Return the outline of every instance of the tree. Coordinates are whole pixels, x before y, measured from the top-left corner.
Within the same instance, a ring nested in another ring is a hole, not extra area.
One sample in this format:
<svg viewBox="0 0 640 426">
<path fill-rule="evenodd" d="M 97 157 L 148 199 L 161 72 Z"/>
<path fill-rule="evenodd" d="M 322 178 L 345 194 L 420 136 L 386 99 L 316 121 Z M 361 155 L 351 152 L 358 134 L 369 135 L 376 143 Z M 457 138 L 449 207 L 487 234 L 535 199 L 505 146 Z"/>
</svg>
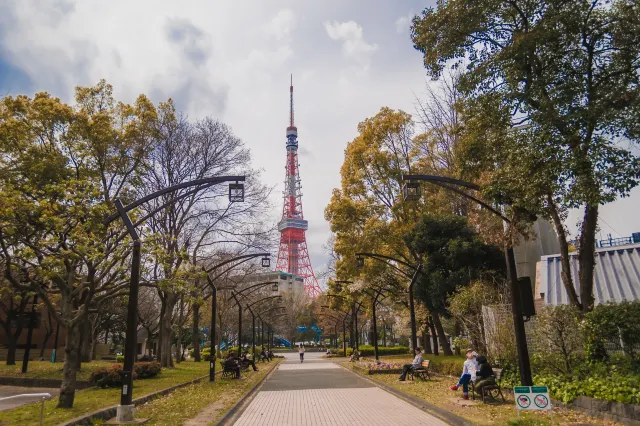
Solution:
<svg viewBox="0 0 640 426">
<path fill-rule="evenodd" d="M 124 273 L 129 247 L 121 242 L 125 239 L 121 223 L 108 230 L 102 223 L 103 217 L 115 209 L 111 203 L 115 197 L 127 197 L 142 168 L 156 117 L 155 107 L 145 96 L 139 96 L 134 105 L 118 103 L 113 99 L 111 86 L 102 80 L 94 87 L 77 87 L 75 96 L 76 106 L 72 108 L 46 93 L 37 93 L 33 99 L 26 96 L 6 97 L 0 103 L 0 199 L 0 255 L 3 261 L 5 278 L 16 290 L 34 292 L 66 331 L 63 377 L 58 405 L 62 408 L 72 408 L 80 359 L 81 328 L 87 319 L 90 307 L 98 307 L 106 300 L 124 294 L 129 286 Z"/>
<path fill-rule="evenodd" d="M 637 2 L 630 0 L 529 1 L 525 0 L 465 1 L 442 1 L 413 19 L 412 38 L 415 47 L 424 54 L 424 63 L 429 75 L 437 79 L 448 65 L 461 69 L 460 86 L 469 104 L 466 114 L 471 148 L 467 164 L 480 178 L 483 172 L 508 171 L 490 176 L 487 194 L 516 208 L 523 207 L 543 215 L 554 223 L 561 243 L 564 284 L 572 304 L 587 312 L 593 308 L 593 279 L 595 243 L 599 206 L 625 196 L 637 185 L 640 177 L 640 162 L 624 144 L 637 143 L 640 136 L 640 48 L 640 12 Z M 575 292 L 569 268 L 568 239 L 563 220 L 569 208 L 582 208 L 584 213 L 580 229 L 578 252 L 580 295 Z M 527 126 L 510 134 L 509 127 L 522 124 Z"/>
<path fill-rule="evenodd" d="M 153 247 L 150 260 L 149 281 L 156 283 L 161 304 L 159 338 L 159 360 L 163 367 L 173 366 L 171 352 L 173 325 L 177 318 L 181 323 L 190 315 L 184 315 L 183 299 L 190 298 L 199 305 L 203 302 L 193 295 L 205 282 L 198 259 L 200 252 L 221 241 L 227 242 L 235 236 L 248 233 L 250 224 L 265 205 L 269 192 L 259 181 L 259 174 L 251 169 L 250 153 L 226 125 L 209 117 L 193 123 L 176 113 L 173 102 L 160 104 L 157 137 L 150 158 L 149 171 L 142 178 L 143 184 L 139 190 L 142 195 L 173 185 L 213 176 L 245 174 L 250 176 L 245 182 L 245 203 L 229 203 L 227 185 L 215 185 L 195 191 L 187 189 L 164 195 L 147 204 L 143 210 L 148 214 L 166 203 L 169 204 L 146 221 L 150 233 L 147 238 Z M 174 197 L 186 193 L 190 195 L 171 203 Z"/>
<path fill-rule="evenodd" d="M 449 316 L 449 300 L 456 290 L 469 284 L 472 280 L 495 273 L 504 274 L 505 264 L 499 248 L 485 244 L 473 229 L 468 226 L 466 218 L 457 216 L 442 216 L 424 215 L 412 231 L 406 234 L 405 241 L 410 250 L 422 258 L 423 272 L 415 286 L 416 295 L 426 306 L 433 318 L 445 355 L 451 355 L 451 350 L 445 339 L 444 329 L 439 320 L 440 315 Z"/>
</svg>

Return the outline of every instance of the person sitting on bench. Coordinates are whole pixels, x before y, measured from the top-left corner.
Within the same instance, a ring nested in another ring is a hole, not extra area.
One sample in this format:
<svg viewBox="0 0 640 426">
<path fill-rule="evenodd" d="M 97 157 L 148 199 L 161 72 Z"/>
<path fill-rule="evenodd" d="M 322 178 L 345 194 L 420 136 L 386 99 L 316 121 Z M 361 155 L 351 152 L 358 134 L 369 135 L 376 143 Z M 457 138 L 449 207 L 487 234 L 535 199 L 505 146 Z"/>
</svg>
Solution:
<svg viewBox="0 0 640 426">
<path fill-rule="evenodd" d="M 235 371 L 236 378 L 239 379 L 240 377 L 240 367 L 232 353 L 229 353 L 224 363 L 224 367 L 225 369 Z"/>
<path fill-rule="evenodd" d="M 484 385 L 491 384 L 495 384 L 494 375 L 493 370 L 486 357 L 482 355 L 478 355 L 476 358 L 479 368 L 476 374 L 476 380 L 474 389 L 478 394 L 482 395 L 482 389 Z"/>
<path fill-rule="evenodd" d="M 252 366 L 252 367 L 254 371 L 258 371 L 254 360 L 249 358 L 248 355 L 248 351 L 249 350 L 245 349 L 240 359 L 240 362 L 246 365 Z"/>
<path fill-rule="evenodd" d="M 269 350 L 267 353 L 269 360 L 272 360 L 274 358 L 274 354 L 272 350 Z"/>
<path fill-rule="evenodd" d="M 264 348 L 264 346 L 261 350 L 261 351 L 259 356 L 261 361 L 270 361 L 270 360 Z"/>
<path fill-rule="evenodd" d="M 359 360 L 359 352 L 354 346 L 353 351 L 349 359 L 350 362 Z"/>
<path fill-rule="evenodd" d="M 422 366 L 423 358 L 421 351 L 421 348 L 417 347 L 415 349 L 415 357 L 411 364 L 405 364 L 403 367 L 403 371 L 398 381 L 405 381 L 407 375 L 410 370 L 419 368 Z"/>
</svg>

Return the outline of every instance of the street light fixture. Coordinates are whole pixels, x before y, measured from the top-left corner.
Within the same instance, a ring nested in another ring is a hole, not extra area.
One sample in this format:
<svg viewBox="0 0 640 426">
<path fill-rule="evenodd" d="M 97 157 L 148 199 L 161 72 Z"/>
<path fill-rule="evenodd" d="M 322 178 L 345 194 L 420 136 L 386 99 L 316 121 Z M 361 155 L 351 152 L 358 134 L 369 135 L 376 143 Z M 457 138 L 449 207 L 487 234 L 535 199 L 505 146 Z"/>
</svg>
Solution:
<svg viewBox="0 0 640 426">
<path fill-rule="evenodd" d="M 403 197 L 405 201 L 411 200 L 415 201 L 420 199 L 421 194 L 421 190 L 419 182 L 411 181 L 407 181 L 403 186 Z"/>
<path fill-rule="evenodd" d="M 229 201 L 232 202 L 243 202 L 244 200 L 244 184 L 237 182 L 235 183 L 229 184 Z"/>
<path fill-rule="evenodd" d="M 168 193 L 191 187 L 197 187 L 196 189 L 182 194 L 169 201 L 173 203 L 193 193 L 199 189 L 203 189 L 220 183 L 232 181 L 237 182 L 229 184 L 229 202 L 244 201 L 244 185 L 238 182 L 245 180 L 245 176 L 221 176 L 217 177 L 210 177 L 182 183 L 164 188 L 141 198 L 125 206 L 120 199 L 115 199 L 114 203 L 117 211 L 104 219 L 103 224 L 107 226 L 116 219 L 121 218 L 133 242 L 129 296 L 127 311 L 127 318 L 123 369 L 122 374 L 122 383 L 120 404 L 117 408 L 116 417 L 117 422 L 134 422 L 133 387 L 133 371 L 136 354 L 138 315 L 138 303 L 141 257 L 141 242 L 136 227 L 140 222 L 134 224 L 129 217 L 128 212 L 145 203 Z M 240 199 L 237 194 L 243 195 Z M 152 214 L 160 210 L 156 209 Z"/>
</svg>

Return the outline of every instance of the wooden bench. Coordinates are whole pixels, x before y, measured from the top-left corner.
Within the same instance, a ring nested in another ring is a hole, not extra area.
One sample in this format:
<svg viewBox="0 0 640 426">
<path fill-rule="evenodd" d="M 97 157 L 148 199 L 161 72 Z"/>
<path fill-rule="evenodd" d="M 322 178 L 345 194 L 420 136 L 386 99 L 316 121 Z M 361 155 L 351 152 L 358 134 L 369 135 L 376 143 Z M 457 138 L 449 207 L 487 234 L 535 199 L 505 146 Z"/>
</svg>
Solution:
<svg viewBox="0 0 640 426">
<path fill-rule="evenodd" d="M 225 361 L 220 361 L 220 363 L 222 367 L 222 372 L 221 377 L 222 379 L 226 378 L 235 379 L 236 377 L 236 370 L 226 366 Z M 242 366 L 241 369 L 242 371 Z"/>
<path fill-rule="evenodd" d="M 410 377 L 411 380 L 414 380 L 414 376 L 426 381 L 428 377 L 429 381 L 430 379 L 429 371 L 430 361 L 426 360 L 422 362 L 421 366 L 415 369 L 410 369 L 408 373 Z"/>
<path fill-rule="evenodd" d="M 491 397 L 494 401 L 498 401 L 498 396 L 501 397 L 503 402 L 505 402 L 505 399 L 501 391 L 501 388 L 499 382 L 501 378 L 502 373 L 502 369 L 493 368 L 494 373 L 493 378 L 494 379 L 493 383 L 488 383 L 483 386 L 481 391 L 480 396 L 484 404 L 486 397 Z M 475 401 L 476 390 L 476 386 L 475 382 L 471 382 L 472 397 Z"/>
</svg>

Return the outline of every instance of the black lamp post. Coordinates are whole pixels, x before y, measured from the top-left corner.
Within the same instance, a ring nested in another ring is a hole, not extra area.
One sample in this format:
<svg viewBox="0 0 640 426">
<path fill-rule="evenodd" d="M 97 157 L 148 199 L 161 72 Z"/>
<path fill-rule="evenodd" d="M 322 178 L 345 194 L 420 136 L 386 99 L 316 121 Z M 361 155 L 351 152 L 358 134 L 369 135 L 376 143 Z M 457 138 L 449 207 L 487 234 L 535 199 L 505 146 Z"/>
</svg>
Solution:
<svg viewBox="0 0 640 426">
<path fill-rule="evenodd" d="M 351 334 L 353 337 L 352 346 L 357 350 L 359 350 L 359 341 L 357 321 L 357 316 L 364 302 L 359 302 L 354 300 L 351 306 L 351 315 L 352 321 Z M 349 299 L 343 296 L 327 293 L 326 296 L 331 297 L 339 298 L 348 301 Z M 352 281 L 341 280 L 339 281 L 334 281 L 337 283 L 352 283 Z"/>
<path fill-rule="evenodd" d="M 346 319 L 349 315 L 349 314 L 342 311 L 338 311 L 334 309 L 333 309 L 329 306 L 324 305 L 320 307 L 324 308 L 331 309 L 337 312 L 344 314 L 343 319 L 342 317 L 343 333 L 343 356 L 347 357 L 346 352 Z"/>
<path fill-rule="evenodd" d="M 211 317 L 211 347 L 212 351 L 215 351 L 216 342 L 217 302 L 217 288 L 215 284 L 216 279 L 235 267 L 251 259 L 258 257 L 262 257 L 261 264 L 264 267 L 270 267 L 270 262 L 269 253 L 254 253 L 235 257 L 222 262 L 207 269 L 203 268 L 206 273 L 208 282 L 211 289 L 212 304 Z M 210 382 L 215 381 L 215 363 L 213 354 L 210 355 L 210 365 L 209 378 Z M 227 268 L 213 278 L 211 278 L 210 273 L 227 265 L 230 265 L 235 262 L 238 262 Z"/>
<path fill-rule="evenodd" d="M 161 209 L 193 193 L 216 184 L 226 182 L 234 182 L 229 185 L 229 202 L 242 202 L 244 198 L 244 186 L 241 182 L 245 180 L 245 176 L 222 176 L 201 179 L 174 185 L 155 192 L 139 199 L 126 206 L 123 205 L 119 198 L 114 201 L 117 211 L 104 219 L 103 224 L 108 225 L 118 218 L 122 219 L 129 234 L 133 241 L 132 259 L 125 343 L 124 363 L 122 377 L 121 399 L 117 411 L 116 421 L 121 422 L 134 422 L 134 408 L 132 404 L 133 382 L 132 374 L 136 355 L 136 344 L 138 319 L 137 312 L 141 257 L 141 242 L 135 226 Z M 196 187 L 195 189 L 177 196 L 153 211 L 139 221 L 134 225 L 128 215 L 129 211 L 147 202 L 169 193 L 191 187 Z"/>
<path fill-rule="evenodd" d="M 238 307 L 239 313 L 238 322 L 239 320 L 238 333 L 238 356 L 242 355 L 241 354 L 242 348 L 242 306 L 237 298 L 237 296 L 243 295 L 243 293 L 249 290 L 256 290 L 267 285 L 272 285 L 272 291 L 275 289 L 274 284 L 277 284 L 277 281 L 270 281 L 268 282 L 258 283 L 241 290 L 237 292 L 232 292 L 232 296 L 229 300 L 233 299 Z M 277 291 L 277 289 L 274 290 Z"/>
<path fill-rule="evenodd" d="M 381 261 L 391 266 L 405 276 L 411 279 L 408 289 L 411 330 L 411 344 L 414 351 L 417 346 L 417 329 L 416 324 L 413 288 L 423 267 L 422 263 L 418 263 L 418 265 L 412 265 L 399 259 L 384 255 L 375 253 L 356 253 L 356 260 L 358 267 L 364 266 L 364 258 L 366 257 Z M 395 262 L 413 270 L 413 274 L 408 274 L 401 269 L 390 263 L 389 262 Z M 414 193 L 412 190 L 410 193 Z"/>
<path fill-rule="evenodd" d="M 512 311 L 518 355 L 519 367 L 522 386 L 529 386 L 533 385 L 532 377 L 524 324 L 523 313 L 521 305 L 520 289 L 517 275 L 514 251 L 510 244 L 505 250 L 505 255 L 508 279 L 510 284 Z M 467 193 L 458 188 L 461 187 L 472 190 L 477 191 L 481 189 L 478 185 L 457 179 L 439 176 L 421 175 L 404 175 L 401 180 L 408 181 L 404 186 L 407 189 L 402 192 L 407 194 L 406 199 L 413 200 L 420 198 L 420 190 L 419 181 L 424 181 L 432 183 L 454 192 L 481 205 L 499 217 L 506 223 L 510 223 L 510 220 L 501 213 L 486 203 Z"/>
<path fill-rule="evenodd" d="M 252 307 L 265 301 L 270 300 L 275 298 L 279 298 L 280 303 L 282 301 L 282 297 L 280 296 L 271 296 L 259 300 L 252 303 L 246 306 L 247 310 L 248 309 L 252 316 L 252 351 L 254 361 L 255 359 L 255 318 L 256 316 L 253 311 Z"/>
</svg>

